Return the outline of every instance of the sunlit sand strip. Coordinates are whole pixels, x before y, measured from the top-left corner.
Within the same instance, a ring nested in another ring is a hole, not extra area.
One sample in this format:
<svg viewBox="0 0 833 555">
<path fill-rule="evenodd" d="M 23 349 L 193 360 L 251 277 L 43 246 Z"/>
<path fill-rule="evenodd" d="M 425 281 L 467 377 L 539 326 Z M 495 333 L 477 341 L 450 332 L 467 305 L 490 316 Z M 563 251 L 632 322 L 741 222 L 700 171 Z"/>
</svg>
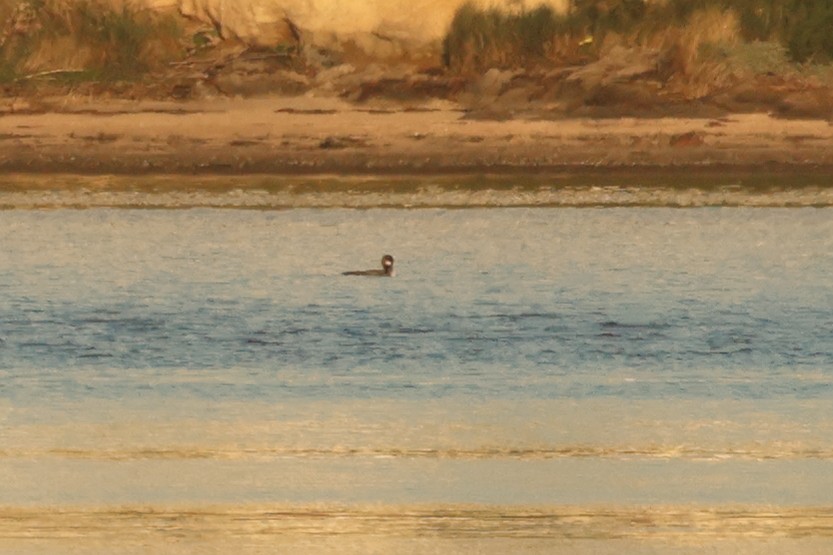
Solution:
<svg viewBox="0 0 833 555">
<path fill-rule="evenodd" d="M 517 460 L 578 459 L 590 458 L 609 459 L 663 459 L 712 461 L 725 460 L 810 460 L 833 461 L 833 448 L 809 448 L 774 445 L 761 445 L 752 447 L 719 449 L 690 446 L 660 446 L 624 447 L 571 446 L 544 448 L 487 447 L 483 448 L 373 448 L 355 447 L 309 448 L 276 447 L 226 448 L 192 446 L 123 448 L 115 449 L 50 448 L 42 449 L 0 449 L 0 459 L 40 459 L 44 458 L 101 461 L 163 460 L 249 460 L 258 461 L 289 458 L 298 459 L 334 459 L 357 458 L 384 459 L 435 459 L 468 460 L 500 459 Z"/>
<path fill-rule="evenodd" d="M 614 187 L 591 187 L 587 188 L 495 191 L 447 191 L 428 188 L 409 193 L 379 193 L 346 191 L 330 193 L 297 193 L 236 190 L 217 194 L 197 192 L 141 193 L 119 192 L 75 192 L 53 191 L 34 193 L 0 193 L 0 209 L 113 208 L 235 208 L 258 209 L 325 208 L 433 208 L 524 207 L 662 206 L 675 207 L 738 206 L 761 207 L 810 207 L 833 206 L 833 190 L 776 191 L 765 194 L 755 194 L 728 190 L 716 191 L 656 189 L 638 190 Z"/>
<path fill-rule="evenodd" d="M 168 209 L 206 208 L 265 209 L 319 208 L 465 208 L 488 207 L 688 207 L 731 206 L 762 207 L 833 207 L 833 190 L 805 189 L 790 191 L 775 191 L 762 194 L 728 190 L 706 191 L 702 190 L 636 189 L 613 187 L 541 189 L 535 191 L 509 190 L 453 191 L 429 188 L 409 193 L 380 193 L 353 191 L 302 193 L 237 190 L 214 194 L 203 192 L 177 192 L 155 193 L 140 192 L 46 191 L 27 193 L 0 193 L 0 209 L 121 208 Z"/>
<path fill-rule="evenodd" d="M 162 537 L 204 541 L 222 537 L 274 538 L 297 536 L 355 537 L 361 535 L 397 537 L 567 539 L 675 539 L 693 541 L 699 538 L 800 538 L 804 537 L 833 538 L 833 507 L 794 507 L 584 506 L 544 507 L 469 505 L 337 506 L 320 505 L 220 506 L 48 507 L 0 507 L 0 539 L 63 540 L 82 538 L 88 541 L 144 541 Z"/>
</svg>

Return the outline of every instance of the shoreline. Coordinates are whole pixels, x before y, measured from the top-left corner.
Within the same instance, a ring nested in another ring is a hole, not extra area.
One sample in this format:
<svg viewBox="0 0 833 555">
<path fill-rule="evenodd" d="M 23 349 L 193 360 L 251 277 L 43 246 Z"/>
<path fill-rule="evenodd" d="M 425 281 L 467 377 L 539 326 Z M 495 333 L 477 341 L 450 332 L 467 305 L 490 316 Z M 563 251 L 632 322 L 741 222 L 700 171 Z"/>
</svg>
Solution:
<svg viewBox="0 0 833 555">
<path fill-rule="evenodd" d="M 721 207 L 777 208 L 833 208 L 833 187 L 828 173 L 742 174 L 723 173 L 709 177 L 662 172 L 649 176 L 631 172 L 624 175 L 611 170 L 589 173 L 397 175 L 336 176 L 332 175 L 285 176 L 277 175 L 139 175 L 10 174 L 0 177 L 0 210 L 117 208 L 132 209 L 180 209 L 203 208 L 272 210 L 305 208 L 396 209 L 537 208 L 551 207 L 580 208 L 644 207 L 688 208 Z"/>
<path fill-rule="evenodd" d="M 672 181 L 695 173 L 705 179 L 730 175 L 810 174 L 820 178 L 833 177 L 833 126 L 829 121 L 781 119 L 764 114 L 739 114 L 718 118 L 676 118 L 548 119 L 549 114 L 502 120 L 474 119 L 457 105 L 439 101 L 417 106 L 383 104 L 359 105 L 332 98 L 302 97 L 270 97 L 266 98 L 176 102 L 75 101 L 53 111 L 0 114 L 0 173 L 13 174 L 253 176 L 262 175 L 309 177 L 325 174 L 344 176 L 418 176 L 492 174 L 499 175 L 570 174 L 597 178 L 601 174 L 669 176 Z"/>
<path fill-rule="evenodd" d="M 270 97 L 179 102 L 72 101 L 50 111 L 0 114 L 0 209 L 83 208 L 250 208 L 254 209 L 335 208 L 601 207 L 634 206 L 700 207 L 705 206 L 833 207 L 833 125 L 823 120 L 785 120 L 762 114 L 743 114 L 717 118 L 681 118 L 549 119 L 542 113 L 540 117 L 497 120 L 473 119 L 455 103 L 433 101 L 422 105 L 356 104 L 333 98 L 303 97 Z"/>
</svg>

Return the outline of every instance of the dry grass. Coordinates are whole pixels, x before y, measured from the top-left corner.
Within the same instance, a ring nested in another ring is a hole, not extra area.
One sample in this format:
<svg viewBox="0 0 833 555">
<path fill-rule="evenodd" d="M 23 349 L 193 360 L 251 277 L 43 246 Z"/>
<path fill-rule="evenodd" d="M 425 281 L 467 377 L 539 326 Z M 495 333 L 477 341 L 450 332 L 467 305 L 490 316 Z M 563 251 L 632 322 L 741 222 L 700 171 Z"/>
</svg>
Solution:
<svg viewBox="0 0 833 555">
<path fill-rule="evenodd" d="M 476 72 L 488 68 L 532 65 L 547 57 L 549 46 L 557 35 L 564 30 L 565 19 L 557 15 L 550 7 L 543 5 L 533 10 L 514 13 L 505 12 L 497 8 L 481 9 L 467 2 L 457 10 L 443 45 L 443 59 L 448 67 L 461 72 Z"/>
<path fill-rule="evenodd" d="M 466 3 L 457 12 L 444 42 L 444 59 L 447 67 L 459 72 L 481 72 L 492 67 L 507 68 L 559 62 L 582 54 L 592 56 L 603 54 L 602 45 L 611 43 L 662 48 L 668 61 L 668 67 L 686 79 L 703 72 L 703 63 L 712 64 L 707 75 L 702 75 L 703 83 L 721 77 L 713 65 L 720 53 L 741 42 L 769 41 L 781 44 L 793 62 L 827 62 L 833 58 L 833 2 L 813 0 L 670 0 L 650 2 L 646 0 L 572 0 L 571 9 L 562 16 L 545 6 L 518 13 L 508 13 L 495 8 L 483 10 Z"/>
<path fill-rule="evenodd" d="M 176 20 L 172 16 L 158 15 L 127 3 L 115 5 L 98 0 L 33 0 L 13 3 L 6 0 L 0 5 L 0 14 L 5 15 L 0 48 L 0 79 L 11 80 L 41 75 L 108 81 L 137 79 L 168 61 L 182 55 L 184 48 L 182 41 L 183 34 Z"/>
<path fill-rule="evenodd" d="M 733 68 L 726 62 L 730 53 L 740 41 L 740 23 L 734 11 L 721 9 L 716 7 L 708 7 L 691 13 L 684 25 L 674 25 L 661 32 L 657 33 L 648 41 L 663 53 L 663 70 L 668 83 L 669 91 L 678 93 L 687 98 L 700 98 L 730 83 L 734 77 Z"/>
</svg>

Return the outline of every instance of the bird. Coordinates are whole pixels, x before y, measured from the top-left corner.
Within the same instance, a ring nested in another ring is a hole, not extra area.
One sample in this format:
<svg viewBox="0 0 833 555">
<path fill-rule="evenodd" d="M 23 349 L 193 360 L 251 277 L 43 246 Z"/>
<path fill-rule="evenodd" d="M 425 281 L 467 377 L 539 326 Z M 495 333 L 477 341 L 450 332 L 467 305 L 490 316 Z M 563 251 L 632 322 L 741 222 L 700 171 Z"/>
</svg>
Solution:
<svg viewBox="0 0 833 555">
<path fill-rule="evenodd" d="M 381 260 L 382 269 L 376 269 L 356 271 L 351 271 L 343 272 L 342 275 L 355 276 L 369 276 L 388 277 L 392 277 L 395 275 L 394 266 L 394 257 L 386 253 Z"/>
</svg>

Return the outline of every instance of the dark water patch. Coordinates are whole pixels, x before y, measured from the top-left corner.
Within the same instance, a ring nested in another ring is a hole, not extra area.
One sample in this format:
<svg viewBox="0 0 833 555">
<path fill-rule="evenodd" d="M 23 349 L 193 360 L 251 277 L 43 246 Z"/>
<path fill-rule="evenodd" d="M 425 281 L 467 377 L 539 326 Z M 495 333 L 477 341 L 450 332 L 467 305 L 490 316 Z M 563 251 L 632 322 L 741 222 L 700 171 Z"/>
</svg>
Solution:
<svg viewBox="0 0 833 555">
<path fill-rule="evenodd" d="M 248 345 L 278 346 L 284 345 L 284 342 L 277 340 L 265 339 L 254 337 L 249 337 L 244 339 L 243 338 L 243 342 Z"/>
<path fill-rule="evenodd" d="M 88 349 L 80 351 L 77 355 L 79 359 L 111 359 L 115 357 L 115 354 L 111 353 L 105 353 L 97 352 L 93 349 Z"/>
</svg>

